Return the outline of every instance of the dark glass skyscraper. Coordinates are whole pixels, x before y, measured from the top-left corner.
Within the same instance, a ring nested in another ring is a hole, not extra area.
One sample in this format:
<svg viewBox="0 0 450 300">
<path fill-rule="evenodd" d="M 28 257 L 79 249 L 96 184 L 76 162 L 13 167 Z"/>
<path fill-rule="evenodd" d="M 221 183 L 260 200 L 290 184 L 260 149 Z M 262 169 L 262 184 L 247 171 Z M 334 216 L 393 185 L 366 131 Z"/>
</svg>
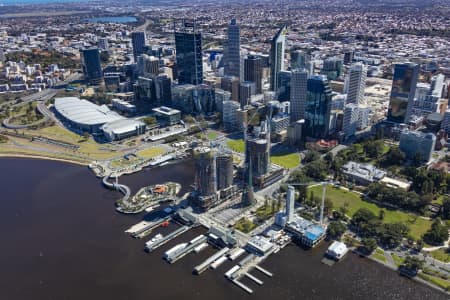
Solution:
<svg viewBox="0 0 450 300">
<path fill-rule="evenodd" d="M 258 94 L 262 93 L 262 74 L 263 76 L 262 60 L 260 57 L 251 55 L 244 60 L 244 81 L 250 81 L 255 83 L 256 87 L 256 94 Z"/>
<path fill-rule="evenodd" d="M 185 31 L 179 32 L 175 32 L 176 60 L 176 64 L 178 83 L 181 84 L 191 84 L 195 85 L 202 84 L 203 80 L 202 51 L 202 42 L 201 33 L 194 30 L 191 32 Z"/>
<path fill-rule="evenodd" d="M 103 75 L 101 66 L 100 57 L 100 53 L 97 47 L 86 49 L 81 50 L 81 59 L 83 71 L 85 78 L 90 84 L 97 85 L 101 83 L 103 79 Z"/>
<path fill-rule="evenodd" d="M 395 65 L 392 87 L 388 111 L 388 121 L 399 123 L 407 123 L 410 116 L 410 112 L 413 104 L 419 73 L 419 65 L 412 63 L 403 63 Z"/>
<path fill-rule="evenodd" d="M 332 96 L 332 92 L 327 80 L 326 76 L 313 76 L 307 80 L 307 98 L 305 112 L 305 123 L 304 130 L 305 136 L 315 138 L 324 138 L 328 135 L 330 119 Z"/>
<path fill-rule="evenodd" d="M 145 32 L 133 32 L 131 36 L 132 40 L 133 54 L 135 62 L 137 62 L 137 57 L 142 54 L 144 53 L 145 47 Z"/>
<path fill-rule="evenodd" d="M 233 76 L 240 77 L 240 29 L 235 19 L 232 19 L 228 27 L 228 37 L 224 60 L 225 60 L 224 70 L 224 74 L 229 76 Z"/>
</svg>

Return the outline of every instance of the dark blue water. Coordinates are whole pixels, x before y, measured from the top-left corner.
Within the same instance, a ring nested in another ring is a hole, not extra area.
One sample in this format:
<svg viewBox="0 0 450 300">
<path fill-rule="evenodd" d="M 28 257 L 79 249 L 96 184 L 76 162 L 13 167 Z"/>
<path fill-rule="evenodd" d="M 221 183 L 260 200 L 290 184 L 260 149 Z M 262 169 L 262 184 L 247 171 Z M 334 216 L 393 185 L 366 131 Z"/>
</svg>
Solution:
<svg viewBox="0 0 450 300">
<path fill-rule="evenodd" d="M 250 299 L 254 300 L 303 299 L 384 299 L 432 300 L 449 299 L 445 295 L 430 288 L 399 276 L 394 272 L 378 264 L 351 254 L 332 268 L 321 263 L 326 244 L 316 249 L 307 251 L 292 245 L 273 255 L 264 263 L 264 267 L 274 273 L 274 278 L 269 278 L 256 271 L 252 274 L 264 281 L 264 286 L 258 286 L 246 279 L 242 281 L 255 291 L 253 295 L 249 295 L 225 279 L 223 274 L 237 263 L 228 261 L 216 270 L 208 270 L 199 276 L 192 275 L 193 268 L 215 252 L 211 247 L 198 254 L 190 254 L 171 265 L 162 260 L 163 252 L 178 243 L 187 241 L 204 232 L 201 228 L 191 230 L 150 254 L 143 252 L 145 240 L 132 239 L 124 233 L 125 229 L 141 220 L 145 215 L 132 216 L 117 214 L 114 209 L 114 201 L 121 195 L 117 192 L 105 190 L 87 168 L 56 162 L 37 160 L 0 158 L 0 300 L 95 299 L 122 300 L 159 299 L 233 300 Z M 134 191 L 143 186 L 171 180 L 182 183 L 185 192 L 194 179 L 192 162 L 188 161 L 142 172 L 119 179 Z"/>
</svg>

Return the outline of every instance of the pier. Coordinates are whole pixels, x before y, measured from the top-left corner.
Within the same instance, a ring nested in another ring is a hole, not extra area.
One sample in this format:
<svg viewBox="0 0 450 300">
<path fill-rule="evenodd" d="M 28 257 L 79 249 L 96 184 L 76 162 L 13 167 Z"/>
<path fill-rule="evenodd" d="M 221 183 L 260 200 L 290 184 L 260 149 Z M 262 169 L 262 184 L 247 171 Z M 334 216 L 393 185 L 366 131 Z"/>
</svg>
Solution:
<svg viewBox="0 0 450 300">
<path fill-rule="evenodd" d="M 155 244 L 148 248 L 148 252 L 151 252 L 170 241 L 171 240 L 176 237 L 189 230 L 191 228 L 187 226 L 183 226 L 169 234 L 163 238 L 159 241 L 155 243 Z"/>
<path fill-rule="evenodd" d="M 227 257 L 225 256 L 223 256 L 221 257 L 215 261 L 210 265 L 211 269 L 215 269 L 222 265 L 227 259 Z"/>
<path fill-rule="evenodd" d="M 194 268 L 194 273 L 198 275 L 199 275 L 205 271 L 212 263 L 222 256 L 226 254 L 229 250 L 229 248 L 225 247 L 207 259 L 202 263 Z"/>
<path fill-rule="evenodd" d="M 235 279 L 231 280 L 231 281 L 238 286 L 243 289 L 250 294 L 254 293 L 253 292 L 253 290 L 252 290 L 248 287 L 236 279 Z"/>
<path fill-rule="evenodd" d="M 200 252 L 204 249 L 208 247 L 208 243 L 204 242 L 206 243 L 203 243 L 196 247 L 194 250 L 195 253 L 199 253 Z"/>
<path fill-rule="evenodd" d="M 238 248 L 234 249 L 234 251 L 230 253 L 228 257 L 232 261 L 236 259 L 240 256 L 246 252 L 243 248 Z"/>
<path fill-rule="evenodd" d="M 170 218 L 171 217 L 166 217 L 157 220 L 153 222 L 149 222 L 143 221 L 131 227 L 125 231 L 125 232 L 130 234 L 132 237 L 137 238 L 142 238 L 149 234 L 153 229 L 159 226 L 164 222 L 169 220 Z"/>
<path fill-rule="evenodd" d="M 257 265 L 256 264 L 255 268 L 269 277 L 273 277 L 273 274 L 272 273 Z"/>
<path fill-rule="evenodd" d="M 263 283 L 263 282 L 251 274 L 247 272 L 248 273 L 243 274 L 247 277 L 252 280 L 256 283 L 260 285 L 264 284 Z"/>
<path fill-rule="evenodd" d="M 166 258 L 167 261 L 172 264 L 173 263 L 180 259 L 189 253 L 191 253 L 195 248 L 204 243 L 207 239 L 207 237 L 203 235 L 200 235 L 194 239 L 189 242 L 185 247 L 181 248 L 173 253 L 169 254 Z"/>
</svg>

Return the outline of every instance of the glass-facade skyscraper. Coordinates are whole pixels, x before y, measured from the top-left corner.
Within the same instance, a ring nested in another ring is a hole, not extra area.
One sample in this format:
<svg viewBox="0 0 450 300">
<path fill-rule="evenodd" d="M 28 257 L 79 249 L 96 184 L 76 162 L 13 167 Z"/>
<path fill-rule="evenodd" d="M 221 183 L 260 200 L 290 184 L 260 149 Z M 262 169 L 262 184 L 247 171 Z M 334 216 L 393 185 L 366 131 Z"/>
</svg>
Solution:
<svg viewBox="0 0 450 300">
<path fill-rule="evenodd" d="M 103 74 L 101 66 L 99 49 L 95 47 L 81 50 L 81 59 L 83 71 L 86 80 L 91 84 L 96 85 L 100 84 L 103 80 Z"/>
<path fill-rule="evenodd" d="M 195 85 L 202 84 L 203 80 L 202 51 L 202 42 L 201 33 L 194 30 L 193 32 L 175 32 L 176 60 L 176 66 L 178 82 L 180 84 L 191 84 Z"/>
<path fill-rule="evenodd" d="M 285 42 L 286 26 L 282 26 L 277 33 L 273 38 L 271 42 L 270 59 L 270 66 L 271 76 L 270 87 L 272 91 L 277 91 L 279 84 L 279 78 L 278 73 L 282 70 L 284 70 L 284 62 Z"/>
<path fill-rule="evenodd" d="M 419 73 L 419 65 L 412 63 L 403 63 L 401 64 L 396 64 L 395 66 L 391 92 L 387 119 L 392 122 L 399 123 L 407 123 L 410 116 L 414 100 Z"/>
<path fill-rule="evenodd" d="M 224 60 L 225 60 L 224 70 L 224 74 L 229 76 L 233 76 L 240 77 L 240 34 L 240 28 L 235 19 L 232 19 L 228 27 L 228 37 Z"/>
<path fill-rule="evenodd" d="M 257 56 L 249 55 L 244 61 L 244 81 L 249 81 L 254 82 L 256 86 L 256 90 L 255 93 L 258 94 L 262 93 L 262 79 L 263 71 L 262 60 L 261 58 Z"/>
<path fill-rule="evenodd" d="M 132 32 L 131 39 L 132 39 L 132 43 L 133 51 L 134 61 L 137 62 L 137 57 L 144 53 L 145 47 L 145 32 L 139 32 L 141 31 L 137 32 Z"/>
<path fill-rule="evenodd" d="M 304 132 L 305 136 L 315 138 L 324 138 L 328 135 L 330 119 L 332 96 L 332 92 L 326 77 L 327 76 L 319 75 L 310 77 L 307 82 L 307 95 L 305 111 L 305 119 Z"/>
</svg>

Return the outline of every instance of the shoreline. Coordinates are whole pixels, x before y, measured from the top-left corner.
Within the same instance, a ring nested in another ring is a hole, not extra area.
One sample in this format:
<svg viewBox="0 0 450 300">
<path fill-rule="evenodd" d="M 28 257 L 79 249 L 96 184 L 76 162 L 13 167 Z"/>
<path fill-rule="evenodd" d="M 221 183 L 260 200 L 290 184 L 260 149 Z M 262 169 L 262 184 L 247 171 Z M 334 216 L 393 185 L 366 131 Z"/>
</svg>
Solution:
<svg viewBox="0 0 450 300">
<path fill-rule="evenodd" d="M 25 158 L 34 159 L 45 160 L 62 162 L 80 166 L 88 167 L 90 165 L 87 163 L 83 163 L 79 161 L 72 160 L 63 158 L 58 158 L 46 156 L 33 155 L 29 154 L 16 154 L 0 153 L 0 158 Z"/>
</svg>

